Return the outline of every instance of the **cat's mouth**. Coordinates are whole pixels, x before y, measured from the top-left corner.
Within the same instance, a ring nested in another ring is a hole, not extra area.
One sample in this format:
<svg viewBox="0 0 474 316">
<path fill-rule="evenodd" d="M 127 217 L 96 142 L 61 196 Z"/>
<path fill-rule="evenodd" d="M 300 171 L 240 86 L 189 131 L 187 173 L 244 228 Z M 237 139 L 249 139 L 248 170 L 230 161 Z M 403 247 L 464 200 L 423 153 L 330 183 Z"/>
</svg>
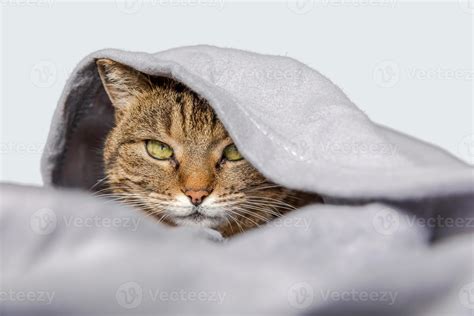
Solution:
<svg viewBox="0 0 474 316">
<path fill-rule="evenodd" d="M 207 216 L 203 214 L 198 211 L 194 211 L 194 212 L 188 215 L 182 216 L 176 216 L 182 219 L 189 219 L 197 221 L 200 221 L 207 218 L 213 218 L 208 216 Z"/>
<path fill-rule="evenodd" d="M 176 224 L 184 226 L 191 226 L 210 227 L 210 228 L 218 226 L 222 222 L 222 217 L 216 216 L 211 216 L 204 214 L 200 208 L 194 207 L 190 214 L 182 215 L 174 215 L 173 218 Z"/>
</svg>

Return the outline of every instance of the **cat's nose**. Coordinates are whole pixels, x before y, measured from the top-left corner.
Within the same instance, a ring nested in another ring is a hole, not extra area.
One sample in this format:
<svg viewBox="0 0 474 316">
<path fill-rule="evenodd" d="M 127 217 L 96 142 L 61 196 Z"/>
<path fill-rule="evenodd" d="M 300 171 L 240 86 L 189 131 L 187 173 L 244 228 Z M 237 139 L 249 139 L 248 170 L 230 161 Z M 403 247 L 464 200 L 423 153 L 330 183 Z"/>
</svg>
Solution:
<svg viewBox="0 0 474 316">
<path fill-rule="evenodd" d="M 207 190 L 197 190 L 189 189 L 191 190 L 186 190 L 184 193 L 190 200 L 195 206 L 201 204 L 205 197 L 206 197 L 211 193 Z"/>
</svg>

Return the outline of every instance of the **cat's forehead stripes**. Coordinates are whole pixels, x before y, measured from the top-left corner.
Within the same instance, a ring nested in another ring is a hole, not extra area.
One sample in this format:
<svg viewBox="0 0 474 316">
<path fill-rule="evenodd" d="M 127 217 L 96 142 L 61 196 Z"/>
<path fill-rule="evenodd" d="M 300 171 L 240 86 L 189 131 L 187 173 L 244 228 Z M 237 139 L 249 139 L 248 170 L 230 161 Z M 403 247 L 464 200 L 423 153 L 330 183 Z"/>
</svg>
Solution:
<svg viewBox="0 0 474 316">
<path fill-rule="evenodd" d="M 131 136 L 137 140 L 145 138 L 155 138 L 162 141 L 166 138 L 170 138 L 180 143 L 193 144 L 206 143 L 224 140 L 229 137 L 224 127 L 209 104 L 202 98 L 195 93 L 186 88 L 176 90 L 168 85 L 158 86 L 148 91 L 144 91 L 138 95 L 136 101 L 128 107 L 120 110 L 124 119 L 126 120 L 122 120 L 124 134 Z"/>
<path fill-rule="evenodd" d="M 165 133 L 170 137 L 185 143 L 208 143 L 217 139 L 223 139 L 227 138 L 227 133 L 221 122 L 218 119 L 214 111 L 206 101 L 195 93 L 186 89 L 180 92 L 168 89 L 163 90 L 163 88 L 157 87 L 157 91 L 153 92 L 155 102 L 150 102 L 149 106 L 156 115 L 153 123 L 159 128 L 163 128 Z M 156 100 L 162 100 L 157 103 Z"/>
</svg>

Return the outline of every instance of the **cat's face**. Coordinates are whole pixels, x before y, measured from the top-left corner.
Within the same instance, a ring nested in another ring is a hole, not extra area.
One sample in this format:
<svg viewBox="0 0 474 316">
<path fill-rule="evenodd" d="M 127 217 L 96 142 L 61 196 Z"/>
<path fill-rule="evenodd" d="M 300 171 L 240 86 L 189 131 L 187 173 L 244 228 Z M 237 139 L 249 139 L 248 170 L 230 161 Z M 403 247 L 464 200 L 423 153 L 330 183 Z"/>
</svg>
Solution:
<svg viewBox="0 0 474 316">
<path fill-rule="evenodd" d="M 110 60 L 98 60 L 99 72 L 107 92 L 116 109 L 116 125 L 107 137 L 104 153 L 107 183 L 114 197 L 156 216 L 159 220 L 172 225 L 190 225 L 214 228 L 228 235 L 256 226 L 293 208 L 288 202 L 290 191 L 267 181 L 250 163 L 241 156 L 224 127 L 206 101 L 185 87 L 171 80 L 151 78 Z"/>
</svg>

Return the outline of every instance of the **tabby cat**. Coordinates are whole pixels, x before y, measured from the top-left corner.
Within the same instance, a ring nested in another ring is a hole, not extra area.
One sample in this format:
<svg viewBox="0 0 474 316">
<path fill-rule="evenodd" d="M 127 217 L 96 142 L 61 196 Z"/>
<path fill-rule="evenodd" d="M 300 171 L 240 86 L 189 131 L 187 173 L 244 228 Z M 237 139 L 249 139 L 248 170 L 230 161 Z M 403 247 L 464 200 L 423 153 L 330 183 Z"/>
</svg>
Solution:
<svg viewBox="0 0 474 316">
<path fill-rule="evenodd" d="M 98 59 L 96 63 L 104 87 L 115 109 L 115 126 L 107 136 L 103 155 L 108 195 L 151 214 L 160 221 L 173 226 L 180 225 L 207 227 L 220 231 L 225 237 L 256 227 L 309 202 L 320 202 L 320 197 L 286 189 L 269 181 L 242 156 L 208 102 L 179 82 L 163 77 L 152 77 L 124 65 L 108 59 Z"/>
</svg>

